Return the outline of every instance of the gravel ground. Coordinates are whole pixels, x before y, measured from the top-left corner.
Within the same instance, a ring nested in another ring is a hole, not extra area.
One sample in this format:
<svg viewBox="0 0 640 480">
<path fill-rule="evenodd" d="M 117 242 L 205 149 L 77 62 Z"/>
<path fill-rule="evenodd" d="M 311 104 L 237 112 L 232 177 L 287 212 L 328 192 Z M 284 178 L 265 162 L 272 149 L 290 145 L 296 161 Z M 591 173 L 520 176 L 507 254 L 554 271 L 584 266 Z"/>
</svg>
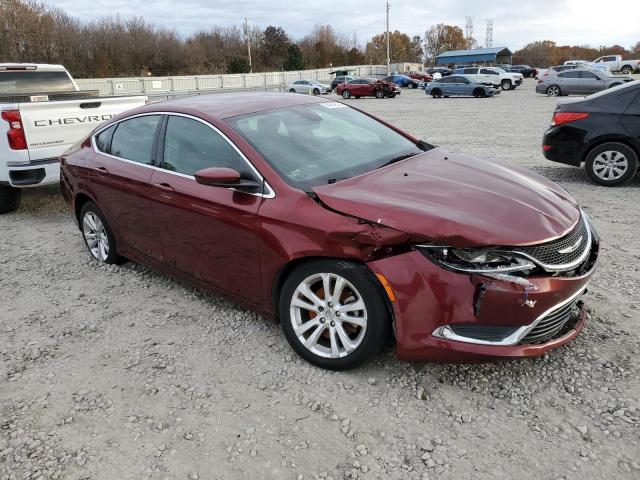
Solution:
<svg viewBox="0 0 640 480">
<path fill-rule="evenodd" d="M 604 240 L 600 264 L 586 299 L 591 315 L 586 329 L 574 342 L 541 358 L 484 365 L 462 366 L 402 363 L 395 359 L 392 348 L 366 367 L 347 373 L 329 373 L 303 363 L 289 348 L 278 327 L 252 313 L 136 264 L 103 267 L 91 260 L 65 206 L 55 189 L 29 190 L 19 212 L 0 217 L 0 479 L 221 479 L 244 478 L 324 479 L 496 479 L 640 479 L 640 377 L 639 296 L 640 225 L 637 210 L 640 200 L 640 178 L 621 188 L 609 189 L 592 185 L 581 170 L 545 161 L 540 152 L 541 135 L 550 121 L 555 101 L 533 92 L 534 81 L 528 80 L 522 88 L 488 99 L 430 99 L 420 91 L 406 91 L 397 99 L 351 101 L 428 141 L 454 150 L 495 157 L 528 167 L 555 180 L 574 194 L 591 216 Z"/>
</svg>

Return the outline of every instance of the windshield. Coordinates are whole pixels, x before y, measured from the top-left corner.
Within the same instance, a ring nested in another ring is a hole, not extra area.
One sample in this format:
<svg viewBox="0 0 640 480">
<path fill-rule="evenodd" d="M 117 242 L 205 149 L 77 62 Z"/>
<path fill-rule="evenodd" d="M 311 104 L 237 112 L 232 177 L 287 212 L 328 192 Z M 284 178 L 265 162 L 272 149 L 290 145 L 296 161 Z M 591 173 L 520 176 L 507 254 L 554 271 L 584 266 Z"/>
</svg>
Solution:
<svg viewBox="0 0 640 480">
<path fill-rule="evenodd" d="M 62 71 L 54 72 L 50 71 L 46 72 L 42 71 L 0 71 L 0 93 L 22 94 L 35 93 L 61 92 L 66 91 L 75 91 L 76 89 L 66 72 Z"/>
<path fill-rule="evenodd" d="M 276 109 L 226 119 L 230 126 L 244 137 L 281 176 L 291 186 L 309 192 L 311 187 L 346 179 L 373 170 L 401 157 L 416 155 L 424 151 L 413 142 L 385 125 L 362 113 L 337 102 L 324 102 Z"/>
</svg>

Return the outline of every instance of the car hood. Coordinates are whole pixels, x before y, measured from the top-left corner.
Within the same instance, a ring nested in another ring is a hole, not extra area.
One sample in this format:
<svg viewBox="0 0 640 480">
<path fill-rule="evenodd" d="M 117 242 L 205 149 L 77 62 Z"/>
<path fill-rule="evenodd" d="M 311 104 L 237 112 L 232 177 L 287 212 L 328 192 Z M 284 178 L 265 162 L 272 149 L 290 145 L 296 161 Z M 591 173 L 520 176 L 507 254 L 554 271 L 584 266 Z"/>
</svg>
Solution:
<svg viewBox="0 0 640 480">
<path fill-rule="evenodd" d="M 322 203 L 332 210 L 395 229 L 425 240 L 457 247 L 467 247 L 497 245 L 509 246 L 537 244 L 565 235 L 576 225 L 580 217 L 580 211 L 574 199 L 564 190 L 549 180 L 525 169 L 467 155 L 450 153 L 439 147 L 400 162 L 342 181 L 313 188 Z"/>
</svg>

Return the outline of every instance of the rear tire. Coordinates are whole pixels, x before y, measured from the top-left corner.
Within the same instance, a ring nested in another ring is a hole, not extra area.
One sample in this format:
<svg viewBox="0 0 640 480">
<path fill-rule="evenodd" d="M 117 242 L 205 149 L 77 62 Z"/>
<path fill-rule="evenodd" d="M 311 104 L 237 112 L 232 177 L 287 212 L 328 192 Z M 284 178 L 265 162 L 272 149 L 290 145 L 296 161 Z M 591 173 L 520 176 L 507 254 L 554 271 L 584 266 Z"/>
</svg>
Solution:
<svg viewBox="0 0 640 480">
<path fill-rule="evenodd" d="M 126 260 L 117 253 L 115 238 L 109 225 L 104 215 L 98 207 L 92 202 L 88 201 L 82 207 L 79 217 L 79 222 L 85 243 L 92 257 L 99 262 L 107 264 L 118 264 L 122 263 Z"/>
<path fill-rule="evenodd" d="M 21 201 L 21 189 L 20 189 L 6 185 L 0 185 L 0 214 L 10 213 L 15 211 L 19 208 Z"/>
<path fill-rule="evenodd" d="M 381 289 L 373 275 L 366 266 L 341 260 L 320 259 L 308 262 L 295 269 L 285 281 L 279 299 L 279 317 L 284 334 L 294 351 L 305 360 L 319 367 L 334 370 L 347 370 L 365 363 L 381 352 L 391 331 L 391 317 Z M 349 309 L 350 305 L 361 307 Z"/>
<path fill-rule="evenodd" d="M 435 98 L 441 98 L 442 96 L 442 91 L 439 89 L 433 89 L 431 93 L 432 97 Z"/>
<path fill-rule="evenodd" d="M 557 97 L 562 95 L 561 90 L 559 86 L 555 85 L 552 85 L 547 88 L 546 92 L 547 96 L 552 97 Z"/>
<path fill-rule="evenodd" d="M 382 88 L 378 89 L 374 92 L 374 94 L 375 98 L 380 99 L 384 98 L 385 94 Z"/>
<path fill-rule="evenodd" d="M 342 97 L 345 99 L 349 99 L 351 96 L 350 91 L 345 89 L 342 93 Z"/>
<path fill-rule="evenodd" d="M 619 186 L 629 181 L 636 174 L 638 167 L 638 157 L 635 151 L 626 145 L 618 142 L 609 142 L 598 146 L 590 151 L 585 160 L 585 170 L 590 179 L 599 185 L 608 186 Z"/>
<path fill-rule="evenodd" d="M 627 75 L 633 72 L 630 66 L 626 65 L 622 67 L 621 72 L 622 73 L 626 75 Z"/>
</svg>

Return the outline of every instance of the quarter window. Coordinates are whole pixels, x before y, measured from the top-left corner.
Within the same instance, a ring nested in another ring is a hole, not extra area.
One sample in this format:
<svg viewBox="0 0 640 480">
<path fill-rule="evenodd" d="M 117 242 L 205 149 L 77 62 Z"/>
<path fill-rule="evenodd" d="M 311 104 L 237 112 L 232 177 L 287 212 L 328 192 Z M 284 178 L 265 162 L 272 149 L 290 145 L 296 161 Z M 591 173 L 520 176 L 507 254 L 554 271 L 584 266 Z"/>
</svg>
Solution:
<svg viewBox="0 0 640 480">
<path fill-rule="evenodd" d="M 199 170 L 212 167 L 226 167 L 235 169 L 245 178 L 250 178 L 254 176 L 251 172 L 246 162 L 225 138 L 207 125 L 199 121 L 179 116 L 170 116 L 167 123 L 164 146 L 163 169 L 193 176 Z"/>
<path fill-rule="evenodd" d="M 145 116 L 137 117 L 118 123 L 112 137 L 111 144 L 110 153 L 115 156 L 125 159 L 144 164 L 152 164 L 152 152 L 158 125 L 160 119 L 160 115 L 147 115 Z"/>
<path fill-rule="evenodd" d="M 112 135 L 117 125 L 112 125 L 112 126 L 104 130 L 98 134 L 95 138 L 95 142 L 97 150 L 103 153 L 110 153 L 109 148 Z"/>
</svg>

